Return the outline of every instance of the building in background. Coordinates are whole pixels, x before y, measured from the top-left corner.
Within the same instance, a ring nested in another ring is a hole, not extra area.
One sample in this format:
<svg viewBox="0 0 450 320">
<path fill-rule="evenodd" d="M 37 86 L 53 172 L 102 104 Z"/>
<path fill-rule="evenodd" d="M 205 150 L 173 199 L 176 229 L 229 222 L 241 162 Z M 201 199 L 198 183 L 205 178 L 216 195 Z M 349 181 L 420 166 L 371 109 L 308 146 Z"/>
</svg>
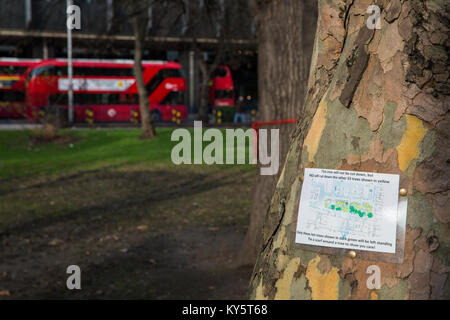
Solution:
<svg viewBox="0 0 450 320">
<path fill-rule="evenodd" d="M 198 79 L 199 75 L 194 48 L 202 52 L 205 58 L 214 57 L 221 49 L 219 34 L 227 41 L 226 53 L 220 62 L 231 67 L 237 95 L 245 95 L 253 98 L 256 94 L 256 67 L 257 63 L 255 34 L 251 15 L 247 6 L 247 1 L 241 0 L 162 0 L 154 1 L 154 5 L 146 8 L 148 16 L 148 36 L 145 44 L 144 59 L 159 59 L 177 61 L 183 65 L 187 81 L 187 103 L 191 108 L 198 105 Z M 0 0 L 0 57 L 41 58 L 67 57 L 66 44 L 66 12 L 65 1 L 57 0 Z M 73 3 L 82 9 L 81 30 L 73 30 L 73 58 L 133 58 L 134 37 L 132 27 L 125 15 L 124 1 L 116 0 L 74 0 Z M 206 5 L 213 7 L 214 15 L 210 15 L 211 10 L 203 10 Z M 222 29 L 226 18 L 227 30 Z"/>
</svg>

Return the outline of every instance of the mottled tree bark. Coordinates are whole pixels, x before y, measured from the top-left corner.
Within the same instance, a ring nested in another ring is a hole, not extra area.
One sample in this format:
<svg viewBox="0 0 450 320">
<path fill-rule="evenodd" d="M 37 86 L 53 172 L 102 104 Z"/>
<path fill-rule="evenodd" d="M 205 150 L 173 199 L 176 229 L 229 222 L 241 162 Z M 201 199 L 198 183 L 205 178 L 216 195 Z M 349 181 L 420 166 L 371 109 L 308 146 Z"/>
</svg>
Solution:
<svg viewBox="0 0 450 320">
<path fill-rule="evenodd" d="M 301 115 L 301 110 L 304 99 L 308 78 L 317 20 L 317 1 L 281 0 L 272 0 L 260 3 L 253 2 L 252 9 L 256 14 L 255 20 L 258 34 L 258 62 L 259 110 L 258 121 L 264 121 L 291 119 L 298 119 Z M 250 220 L 250 225 L 237 260 L 239 265 L 254 265 L 261 245 L 263 224 L 279 174 L 272 176 L 257 176 L 256 181 L 256 186 L 253 197 L 253 205 Z M 279 139 L 280 165 L 284 162 L 288 148 L 290 137 L 295 128 L 295 124 L 283 124 L 264 128 L 279 128 Z"/>
<path fill-rule="evenodd" d="M 371 30 L 365 25 L 369 15 L 366 11 L 373 1 L 319 0 L 319 19 L 303 116 L 292 138 L 284 168 L 276 187 L 264 225 L 263 246 L 256 264 L 250 286 L 250 298 L 258 299 L 448 299 L 450 291 L 448 278 L 450 234 L 449 230 L 450 144 L 448 37 L 448 3 L 444 1 L 400 0 L 382 0 L 374 2 L 381 8 L 381 30 Z M 301 249 L 295 242 L 297 211 L 303 179 L 303 170 L 307 167 L 390 173 L 400 174 L 400 187 L 408 189 L 408 210 L 404 262 L 398 264 L 332 255 L 325 255 Z M 367 287 L 367 266 L 377 264 L 381 270 L 381 288 L 373 291 Z"/>
</svg>

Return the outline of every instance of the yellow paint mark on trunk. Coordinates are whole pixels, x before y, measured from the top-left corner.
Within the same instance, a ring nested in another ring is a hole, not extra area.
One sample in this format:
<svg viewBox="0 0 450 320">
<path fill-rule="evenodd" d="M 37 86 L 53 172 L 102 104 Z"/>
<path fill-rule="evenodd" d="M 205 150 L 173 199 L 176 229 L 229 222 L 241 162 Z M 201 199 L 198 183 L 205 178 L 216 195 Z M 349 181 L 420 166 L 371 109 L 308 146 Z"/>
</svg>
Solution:
<svg viewBox="0 0 450 320">
<path fill-rule="evenodd" d="M 324 95 L 313 118 L 311 126 L 306 137 L 304 141 L 304 146 L 306 146 L 308 151 L 308 157 L 309 162 L 314 162 L 314 158 L 318 148 L 321 136 L 325 127 L 326 121 L 327 104 L 326 99 L 327 94 Z"/>
<path fill-rule="evenodd" d="M 338 270 L 336 267 L 332 267 L 329 271 L 325 273 L 321 273 L 318 266 L 320 259 L 319 255 L 317 257 L 310 261 L 308 265 L 306 273 L 306 277 L 308 280 L 312 291 L 311 296 L 313 300 L 338 300 L 338 291 L 339 279 Z"/>
<path fill-rule="evenodd" d="M 416 117 L 411 115 L 406 115 L 407 123 L 407 127 L 404 133 L 401 141 L 397 148 L 398 156 L 398 161 L 400 170 L 405 171 L 408 167 L 411 161 L 419 156 L 419 147 L 420 143 L 425 135 L 426 131 L 422 124 L 422 121 Z"/>
<path fill-rule="evenodd" d="M 379 298 L 379 296 L 377 292 L 375 291 L 371 291 L 370 294 L 370 300 L 378 300 Z"/>
<path fill-rule="evenodd" d="M 283 273 L 281 278 L 277 281 L 275 285 L 277 289 L 276 295 L 275 296 L 275 300 L 286 300 L 290 299 L 290 289 L 292 281 L 294 275 L 297 271 L 300 263 L 300 259 L 298 258 L 293 258 L 295 259 L 290 260 L 286 268 Z"/>
</svg>

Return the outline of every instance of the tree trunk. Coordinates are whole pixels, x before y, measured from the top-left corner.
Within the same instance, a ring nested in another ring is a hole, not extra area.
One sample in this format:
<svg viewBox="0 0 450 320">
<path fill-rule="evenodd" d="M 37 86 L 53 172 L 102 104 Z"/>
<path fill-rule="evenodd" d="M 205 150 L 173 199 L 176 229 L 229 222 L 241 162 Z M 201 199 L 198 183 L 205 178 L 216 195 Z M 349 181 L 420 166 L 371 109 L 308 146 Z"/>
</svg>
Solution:
<svg viewBox="0 0 450 320">
<path fill-rule="evenodd" d="M 198 47 L 196 49 L 196 54 L 201 74 L 202 80 L 201 87 L 202 89 L 200 97 L 200 103 L 198 113 L 198 120 L 202 121 L 206 126 L 209 122 L 209 84 L 212 79 L 213 73 L 216 69 L 221 61 L 224 54 L 223 39 L 219 39 L 219 45 L 217 51 L 216 56 L 212 64 L 208 65 L 206 61 L 204 61 L 200 54 L 200 51 Z"/>
<path fill-rule="evenodd" d="M 209 121 L 209 103 L 208 105 L 209 99 L 209 84 L 211 76 L 211 72 L 206 63 L 198 59 L 201 75 L 202 76 L 201 87 L 200 103 L 198 111 L 198 120 L 202 121 L 204 125 L 208 125 Z"/>
<path fill-rule="evenodd" d="M 298 118 L 301 117 L 301 111 L 307 84 L 317 18 L 317 1 L 274 0 L 254 8 L 257 14 L 256 21 L 258 36 L 258 53 L 259 121 L 266 121 Z M 271 176 L 257 176 L 249 228 L 237 260 L 238 265 L 254 264 L 261 245 L 263 225 L 279 174 Z M 295 124 L 282 124 L 275 127 L 280 129 L 279 134 L 280 141 L 279 145 L 280 163 L 283 163 L 288 149 L 290 137 L 295 128 Z"/>
<path fill-rule="evenodd" d="M 144 35 L 141 29 L 141 25 L 139 23 L 139 16 L 136 15 L 133 19 L 133 25 L 135 37 L 134 64 L 133 68 L 136 79 L 137 88 L 138 88 L 139 103 L 140 107 L 141 123 L 142 133 L 140 137 L 142 139 L 151 139 L 157 136 L 156 134 L 150 114 L 150 109 L 148 95 L 145 85 L 143 77 L 142 64 L 142 53 L 143 49 Z"/>
<path fill-rule="evenodd" d="M 283 170 L 270 204 L 263 231 L 263 245 L 256 263 L 250 286 L 250 297 L 256 299 L 434 299 L 449 298 L 450 290 L 447 278 L 449 270 L 450 221 L 449 200 L 450 163 L 448 156 L 450 150 L 449 77 L 446 5 L 444 1 L 396 0 L 375 1 L 381 9 L 381 30 L 371 30 L 365 25 L 370 14 L 365 14 L 372 1 L 319 0 L 319 19 L 302 119 L 293 135 Z M 325 255 L 301 249 L 295 242 L 297 211 L 303 179 L 303 169 L 309 167 L 400 174 L 400 187 L 408 190 L 408 211 L 403 264 L 398 264 L 332 255 Z M 374 264 L 381 269 L 381 288 L 370 290 L 367 285 L 367 267 Z"/>
</svg>

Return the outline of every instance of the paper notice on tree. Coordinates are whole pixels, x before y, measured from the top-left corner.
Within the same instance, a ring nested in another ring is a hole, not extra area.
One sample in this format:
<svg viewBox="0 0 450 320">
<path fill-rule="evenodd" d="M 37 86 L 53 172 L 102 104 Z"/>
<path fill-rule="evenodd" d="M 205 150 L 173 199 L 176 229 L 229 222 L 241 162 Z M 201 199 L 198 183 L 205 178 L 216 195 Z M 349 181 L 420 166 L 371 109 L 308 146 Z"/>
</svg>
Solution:
<svg viewBox="0 0 450 320">
<path fill-rule="evenodd" d="M 319 246 L 389 253 L 395 253 L 398 203 L 399 175 L 363 172 L 346 171 L 323 169 L 313 169 L 307 168 L 305 170 L 298 214 L 296 237 L 296 243 Z"/>
</svg>

